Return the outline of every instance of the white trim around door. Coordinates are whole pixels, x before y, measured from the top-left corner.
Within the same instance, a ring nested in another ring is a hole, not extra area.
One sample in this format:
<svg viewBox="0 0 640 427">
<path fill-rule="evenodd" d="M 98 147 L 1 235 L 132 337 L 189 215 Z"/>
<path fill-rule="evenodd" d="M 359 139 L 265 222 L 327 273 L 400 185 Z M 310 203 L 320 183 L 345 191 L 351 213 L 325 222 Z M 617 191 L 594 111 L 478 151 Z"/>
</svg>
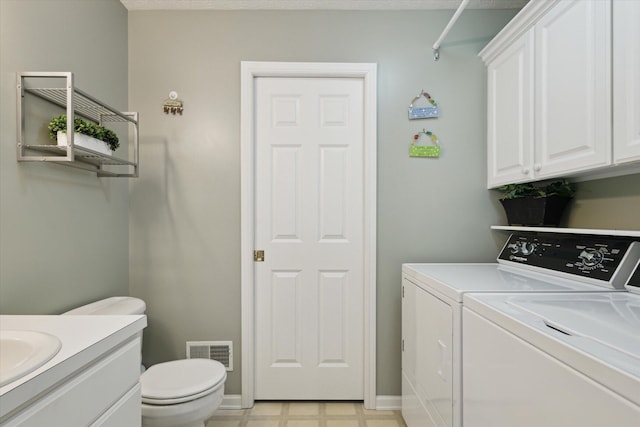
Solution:
<svg viewBox="0 0 640 427">
<path fill-rule="evenodd" d="M 377 65 L 368 63 L 294 63 L 272 62 L 241 62 L 241 304 L 242 386 L 241 403 L 243 408 L 251 408 L 254 403 L 255 371 L 255 333 L 254 250 L 255 198 L 254 175 L 255 171 L 254 116 L 254 79 L 260 77 L 325 77 L 362 79 L 364 86 L 364 208 L 365 212 L 364 235 L 364 327 L 364 406 L 368 409 L 376 409 L 376 226 L 377 114 Z"/>
</svg>

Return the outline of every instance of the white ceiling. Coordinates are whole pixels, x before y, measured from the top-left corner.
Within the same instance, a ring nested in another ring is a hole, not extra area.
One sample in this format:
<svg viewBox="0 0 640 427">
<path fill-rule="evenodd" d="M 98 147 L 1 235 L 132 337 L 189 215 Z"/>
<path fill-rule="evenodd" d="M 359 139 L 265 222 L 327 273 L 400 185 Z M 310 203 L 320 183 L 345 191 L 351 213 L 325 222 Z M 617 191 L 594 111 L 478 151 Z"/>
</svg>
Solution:
<svg viewBox="0 0 640 427">
<path fill-rule="evenodd" d="M 440 9 L 456 9 L 462 0 L 120 0 L 128 10 L 272 10 L 417 10 Z M 467 8 L 472 9 L 499 9 L 522 8 L 529 0 L 471 0 Z"/>
</svg>

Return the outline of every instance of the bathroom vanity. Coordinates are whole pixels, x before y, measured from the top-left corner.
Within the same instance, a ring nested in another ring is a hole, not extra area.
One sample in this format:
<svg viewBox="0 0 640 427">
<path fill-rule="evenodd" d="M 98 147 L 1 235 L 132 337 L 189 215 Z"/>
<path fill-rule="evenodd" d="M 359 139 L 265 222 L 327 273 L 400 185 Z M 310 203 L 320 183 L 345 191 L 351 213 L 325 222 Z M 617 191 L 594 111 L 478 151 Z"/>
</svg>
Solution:
<svg viewBox="0 0 640 427">
<path fill-rule="evenodd" d="M 0 330 L 36 331 L 52 335 L 60 340 L 60 350 L 49 360 L 33 371 L 0 387 L 0 426 L 42 426 L 46 425 L 87 426 L 139 426 L 141 422 L 140 413 L 140 362 L 141 348 L 140 333 L 147 324 L 146 316 L 24 316 L 2 315 L 0 319 Z"/>
</svg>

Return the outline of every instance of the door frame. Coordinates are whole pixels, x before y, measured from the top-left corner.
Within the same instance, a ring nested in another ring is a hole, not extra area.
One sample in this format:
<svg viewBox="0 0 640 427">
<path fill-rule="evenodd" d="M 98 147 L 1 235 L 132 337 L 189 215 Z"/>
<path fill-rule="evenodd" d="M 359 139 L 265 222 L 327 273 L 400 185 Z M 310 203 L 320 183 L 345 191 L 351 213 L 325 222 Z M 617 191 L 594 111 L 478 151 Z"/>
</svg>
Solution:
<svg viewBox="0 0 640 427">
<path fill-rule="evenodd" d="M 364 408 L 375 409 L 376 403 L 376 268 L 377 150 L 377 63 L 310 63 L 241 61 L 241 256 L 241 338 L 242 354 L 241 359 L 242 377 L 241 408 L 250 408 L 254 405 L 255 375 L 255 279 L 253 252 L 254 248 L 255 201 L 255 90 L 254 79 L 258 77 L 286 77 L 353 78 L 362 79 L 364 95 L 363 127 L 364 147 L 364 235 L 364 275 L 364 361 Z"/>
</svg>

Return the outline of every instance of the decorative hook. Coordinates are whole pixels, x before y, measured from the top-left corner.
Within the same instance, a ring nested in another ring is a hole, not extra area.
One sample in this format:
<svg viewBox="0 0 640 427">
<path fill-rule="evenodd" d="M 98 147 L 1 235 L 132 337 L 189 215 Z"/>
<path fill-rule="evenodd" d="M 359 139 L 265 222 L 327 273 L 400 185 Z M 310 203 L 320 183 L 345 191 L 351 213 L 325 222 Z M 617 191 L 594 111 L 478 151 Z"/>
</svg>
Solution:
<svg viewBox="0 0 640 427">
<path fill-rule="evenodd" d="M 439 140 L 437 136 L 434 133 L 423 128 L 423 130 L 414 135 L 414 141 L 411 143 L 414 144 L 419 140 L 420 136 L 420 134 L 423 134 L 430 138 L 430 139 L 432 143 L 437 145 L 439 144 Z"/>
</svg>

